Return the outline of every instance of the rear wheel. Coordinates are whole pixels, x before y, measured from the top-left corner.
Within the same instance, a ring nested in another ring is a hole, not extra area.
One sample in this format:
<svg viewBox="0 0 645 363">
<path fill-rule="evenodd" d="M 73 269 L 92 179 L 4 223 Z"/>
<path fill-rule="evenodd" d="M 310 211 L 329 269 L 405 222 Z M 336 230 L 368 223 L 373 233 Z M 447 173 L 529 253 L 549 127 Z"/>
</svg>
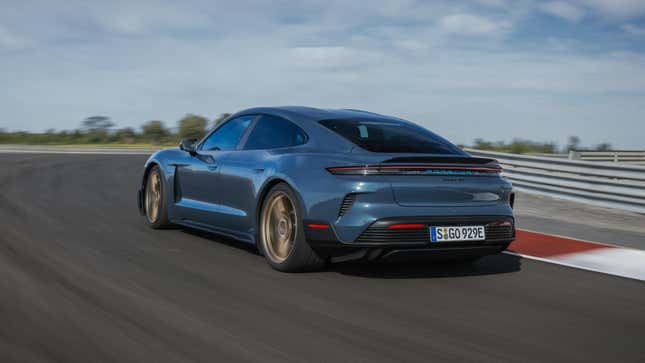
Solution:
<svg viewBox="0 0 645 363">
<path fill-rule="evenodd" d="M 167 203 L 164 192 L 165 188 L 164 179 L 159 166 L 154 166 L 150 171 L 147 178 L 145 189 L 145 197 L 144 201 L 145 215 L 149 226 L 156 229 L 163 228 L 171 226 L 167 212 Z"/>
<path fill-rule="evenodd" d="M 269 192 L 263 203 L 260 216 L 259 237 L 259 247 L 270 265 L 275 269 L 286 272 L 293 272 L 319 269 L 325 265 L 325 260 L 319 257 L 311 248 L 305 239 L 302 223 L 302 208 L 293 190 L 283 182 L 273 187 Z"/>
</svg>

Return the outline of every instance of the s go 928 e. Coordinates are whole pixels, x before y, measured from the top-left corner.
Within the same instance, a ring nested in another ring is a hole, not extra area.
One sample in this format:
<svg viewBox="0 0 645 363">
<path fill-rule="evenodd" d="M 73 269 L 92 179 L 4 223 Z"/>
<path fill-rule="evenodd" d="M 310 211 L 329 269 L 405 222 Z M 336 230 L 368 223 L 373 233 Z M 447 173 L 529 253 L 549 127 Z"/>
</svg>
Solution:
<svg viewBox="0 0 645 363">
<path fill-rule="evenodd" d="M 331 110 L 302 107 L 268 107 L 244 110 L 231 116 L 201 140 L 182 140 L 178 148 L 157 151 L 146 162 L 138 196 L 139 210 L 151 228 L 162 228 L 175 224 L 216 233 L 256 245 L 272 267 L 281 271 L 317 270 L 329 262 L 357 259 L 384 260 L 419 257 L 470 260 L 504 250 L 515 237 L 515 222 L 512 209 L 514 197 L 511 183 L 500 175 L 501 168 L 495 160 L 473 157 L 441 137 L 415 124 L 398 118 L 350 109 Z"/>
</svg>

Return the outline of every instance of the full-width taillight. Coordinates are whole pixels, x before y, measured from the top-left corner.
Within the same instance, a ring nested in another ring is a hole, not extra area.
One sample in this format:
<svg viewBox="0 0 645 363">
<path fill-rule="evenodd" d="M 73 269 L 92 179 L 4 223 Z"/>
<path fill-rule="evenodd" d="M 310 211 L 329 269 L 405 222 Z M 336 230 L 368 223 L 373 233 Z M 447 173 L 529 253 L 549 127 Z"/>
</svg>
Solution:
<svg viewBox="0 0 645 363">
<path fill-rule="evenodd" d="M 366 165 L 364 166 L 340 166 L 326 168 L 331 173 L 337 175 L 431 175 L 452 176 L 475 175 L 483 175 L 496 174 L 501 172 L 501 167 L 497 165 L 489 166 L 444 165 Z"/>
<path fill-rule="evenodd" d="M 331 173 L 338 175 L 360 175 L 377 174 L 379 170 L 376 170 L 369 166 L 341 166 L 337 167 L 330 167 L 326 169 Z"/>
</svg>

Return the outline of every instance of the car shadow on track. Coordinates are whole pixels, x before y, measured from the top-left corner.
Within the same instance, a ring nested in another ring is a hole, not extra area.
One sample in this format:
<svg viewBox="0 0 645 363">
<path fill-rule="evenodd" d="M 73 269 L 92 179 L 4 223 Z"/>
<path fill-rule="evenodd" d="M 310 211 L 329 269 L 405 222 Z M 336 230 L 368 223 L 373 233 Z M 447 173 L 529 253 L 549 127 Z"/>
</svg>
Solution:
<svg viewBox="0 0 645 363">
<path fill-rule="evenodd" d="M 503 254 L 496 254 L 481 258 L 475 262 L 469 263 L 460 263 L 444 261 L 418 260 L 406 262 L 388 263 L 362 263 L 358 262 L 350 263 L 335 264 L 328 267 L 328 271 L 334 271 L 340 274 L 371 278 L 396 279 L 429 278 L 439 278 L 473 276 L 499 274 L 515 272 L 521 270 L 521 258 L 515 256 Z"/>
<path fill-rule="evenodd" d="M 398 262 L 378 262 L 354 261 L 331 264 L 321 271 L 316 271 L 308 273 L 324 273 L 335 272 L 340 274 L 370 278 L 399 279 L 418 278 L 434 278 L 457 277 L 499 274 L 515 272 L 521 270 L 521 258 L 512 255 L 502 254 L 496 254 L 481 258 L 475 262 L 469 263 L 429 260 L 414 260 Z M 182 232 L 247 252 L 257 256 L 263 258 L 255 246 L 226 237 L 191 228 L 179 227 Z"/>
</svg>

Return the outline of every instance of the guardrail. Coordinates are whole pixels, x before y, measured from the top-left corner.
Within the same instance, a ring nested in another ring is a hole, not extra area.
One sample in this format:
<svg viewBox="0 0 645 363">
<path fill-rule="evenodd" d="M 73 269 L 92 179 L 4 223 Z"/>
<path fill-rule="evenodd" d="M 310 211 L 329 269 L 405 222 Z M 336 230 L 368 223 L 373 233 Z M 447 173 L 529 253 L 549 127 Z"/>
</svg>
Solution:
<svg viewBox="0 0 645 363">
<path fill-rule="evenodd" d="M 466 149 L 472 155 L 497 159 L 503 167 L 503 175 L 512 181 L 515 189 L 526 192 L 551 196 L 637 212 L 645 215 L 645 166 L 619 163 L 601 163 L 590 161 L 581 161 L 543 156 L 535 156 Z M 39 153 L 105 154 L 135 154 L 148 155 L 156 150 L 151 148 L 71 147 L 7 145 L 0 145 L 0 152 Z"/>
<path fill-rule="evenodd" d="M 542 156 L 552 158 L 601 162 L 612 162 L 628 163 L 640 165 L 645 165 L 645 151 L 631 151 L 625 150 L 603 151 L 595 151 L 573 150 L 566 154 L 552 154 L 544 153 L 530 154 L 534 156 Z"/>
<path fill-rule="evenodd" d="M 617 162 L 641 164 L 645 164 L 645 151 L 630 151 L 626 150 L 604 151 L 593 151 L 573 150 L 569 152 L 568 158 L 572 160 L 580 160 L 602 162 Z"/>
<path fill-rule="evenodd" d="M 629 164 L 613 164 L 571 160 L 539 156 L 533 156 L 466 149 L 472 155 L 497 159 L 503 167 L 503 175 L 513 182 L 514 187 L 518 190 L 536 194 L 540 194 L 632 211 L 645 214 L 645 166 L 640 166 Z"/>
</svg>

